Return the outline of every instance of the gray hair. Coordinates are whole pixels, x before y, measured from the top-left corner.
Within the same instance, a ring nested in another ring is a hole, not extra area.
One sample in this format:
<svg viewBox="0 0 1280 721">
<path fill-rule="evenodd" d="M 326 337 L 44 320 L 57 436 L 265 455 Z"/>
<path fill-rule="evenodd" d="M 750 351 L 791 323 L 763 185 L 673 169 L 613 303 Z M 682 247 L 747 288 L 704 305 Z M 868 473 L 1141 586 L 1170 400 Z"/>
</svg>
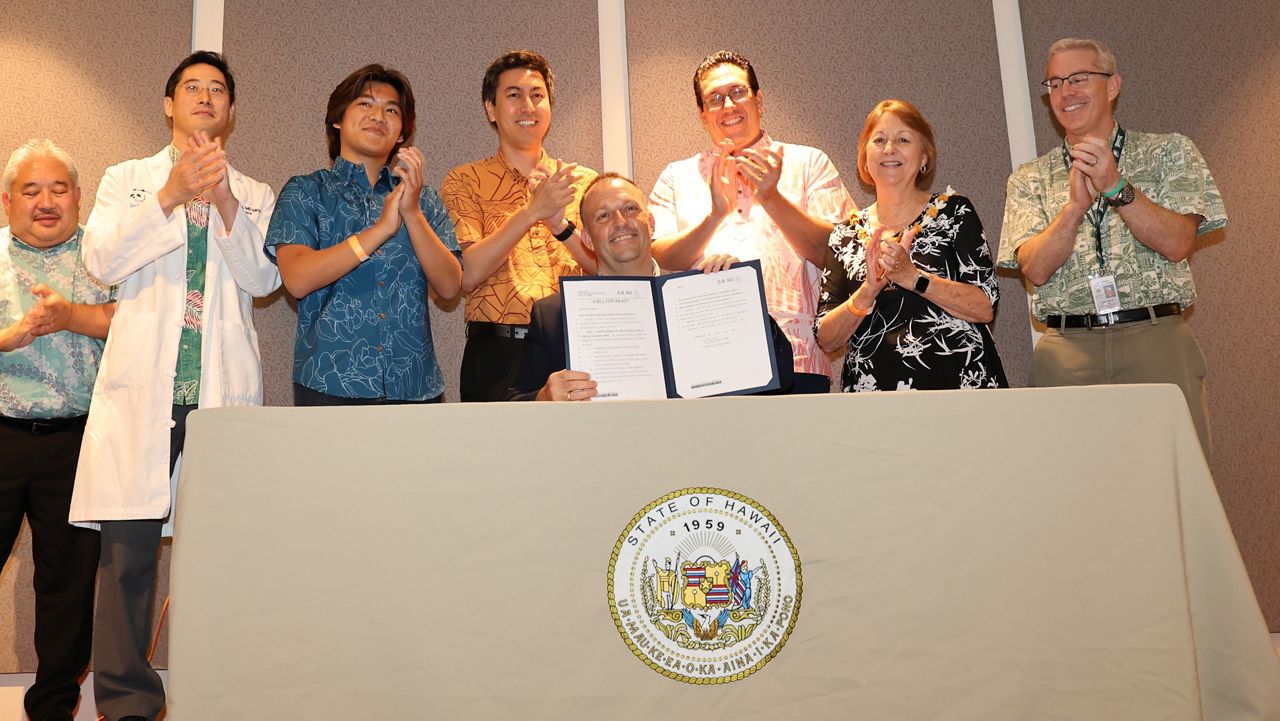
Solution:
<svg viewBox="0 0 1280 721">
<path fill-rule="evenodd" d="M 26 142 L 11 154 L 5 166 L 3 174 L 4 191 L 10 194 L 17 175 L 19 166 L 30 158 L 40 156 L 50 156 L 62 162 L 68 171 L 73 187 L 78 187 L 78 172 L 75 163 L 70 154 L 47 138 L 36 138 Z"/>
<path fill-rule="evenodd" d="M 1049 49 L 1048 57 L 1052 58 L 1056 53 L 1074 50 L 1091 50 L 1095 52 L 1100 70 L 1107 73 L 1117 74 L 1117 64 L 1116 57 L 1107 45 L 1098 40 L 1086 38 L 1062 38 L 1053 43 Z"/>
</svg>

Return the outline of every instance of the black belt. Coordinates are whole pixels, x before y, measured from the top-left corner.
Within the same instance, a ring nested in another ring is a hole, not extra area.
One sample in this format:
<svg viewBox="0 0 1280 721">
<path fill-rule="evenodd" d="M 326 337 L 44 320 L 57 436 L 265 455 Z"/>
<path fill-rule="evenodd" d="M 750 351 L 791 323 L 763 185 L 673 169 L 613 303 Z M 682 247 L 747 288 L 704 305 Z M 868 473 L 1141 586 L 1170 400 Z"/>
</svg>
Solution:
<svg viewBox="0 0 1280 721">
<path fill-rule="evenodd" d="M 0 415 L 0 424 L 14 428 L 36 436 L 46 435 L 70 429 L 85 427 L 87 415 L 65 418 L 37 419 L 27 419 L 13 418 Z"/>
<path fill-rule="evenodd" d="M 1048 315 L 1045 322 L 1048 327 L 1061 329 L 1070 328 L 1088 328 L 1105 327 L 1142 320 L 1152 320 L 1159 317 L 1181 314 L 1181 306 L 1176 303 L 1167 303 L 1158 305 L 1134 309 L 1118 311 L 1100 315 L 1091 314 L 1079 315 Z"/>
<path fill-rule="evenodd" d="M 494 336 L 511 339 L 522 340 L 528 335 L 529 325 L 511 325 L 487 322 L 467 322 L 467 336 Z"/>
</svg>

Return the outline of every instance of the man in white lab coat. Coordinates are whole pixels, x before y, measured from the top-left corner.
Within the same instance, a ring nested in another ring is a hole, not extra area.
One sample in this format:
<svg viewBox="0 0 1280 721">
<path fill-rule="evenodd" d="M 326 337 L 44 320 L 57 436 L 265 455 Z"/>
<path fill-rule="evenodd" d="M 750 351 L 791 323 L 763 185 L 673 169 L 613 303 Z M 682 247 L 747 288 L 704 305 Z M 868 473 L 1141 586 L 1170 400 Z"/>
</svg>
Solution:
<svg viewBox="0 0 1280 721">
<path fill-rule="evenodd" d="M 158 552 L 164 522 L 172 513 L 171 476 L 184 440 L 187 414 L 196 408 L 261 404 L 262 395 L 261 363 L 252 318 L 252 298 L 268 295 L 280 285 L 279 274 L 262 249 L 275 198 L 269 187 L 237 172 L 228 162 L 224 143 L 235 116 L 235 83 L 223 57 L 217 53 L 196 52 L 181 62 L 167 81 L 163 106 L 172 128 L 172 143 L 154 156 L 122 163 L 106 170 L 84 235 L 84 264 L 102 282 L 119 285 L 119 304 L 92 398 L 70 511 L 72 523 L 101 524 L 102 540 L 99 595 L 94 638 L 94 685 L 98 710 L 109 721 L 156 718 L 165 705 L 164 689 L 147 656 Z"/>
</svg>

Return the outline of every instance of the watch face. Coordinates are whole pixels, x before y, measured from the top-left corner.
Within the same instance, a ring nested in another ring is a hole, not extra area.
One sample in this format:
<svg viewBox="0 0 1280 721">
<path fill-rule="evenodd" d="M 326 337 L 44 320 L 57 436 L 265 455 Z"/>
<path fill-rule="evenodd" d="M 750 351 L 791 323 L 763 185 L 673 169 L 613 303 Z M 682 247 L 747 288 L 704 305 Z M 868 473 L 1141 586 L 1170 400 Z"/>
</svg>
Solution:
<svg viewBox="0 0 1280 721">
<path fill-rule="evenodd" d="M 1126 183 L 1117 196 L 1108 202 L 1114 207 L 1122 207 L 1129 204 L 1135 200 L 1135 191 L 1131 183 Z"/>
<path fill-rule="evenodd" d="M 922 274 L 917 278 L 914 289 L 916 293 L 923 294 L 927 289 L 930 283 L 930 277 L 926 275 Z"/>
</svg>

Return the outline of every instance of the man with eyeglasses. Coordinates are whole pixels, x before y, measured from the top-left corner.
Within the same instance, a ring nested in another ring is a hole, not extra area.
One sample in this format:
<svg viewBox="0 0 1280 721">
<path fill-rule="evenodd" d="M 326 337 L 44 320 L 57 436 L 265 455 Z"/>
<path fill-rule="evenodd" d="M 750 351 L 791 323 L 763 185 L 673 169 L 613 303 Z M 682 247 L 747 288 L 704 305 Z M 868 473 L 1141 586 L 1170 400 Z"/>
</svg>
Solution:
<svg viewBox="0 0 1280 721">
<path fill-rule="evenodd" d="M 712 146 L 695 156 L 668 164 L 651 192 L 650 205 L 655 224 L 653 254 L 663 268 L 690 269 L 708 255 L 729 255 L 745 260 L 761 260 L 768 310 L 791 341 L 795 373 L 792 393 L 827 393 L 830 388 L 830 363 L 812 335 L 827 238 L 834 222 L 846 217 L 856 208 L 829 157 L 818 149 L 776 141 L 762 129 L 764 99 L 754 68 L 744 56 L 730 51 L 718 51 L 705 58 L 694 73 L 693 88 L 701 119 Z"/>
<path fill-rule="evenodd" d="M 103 283 L 118 284 L 118 303 L 93 392 L 71 503 L 70 520 L 77 524 L 101 524 L 101 564 L 93 643 L 94 693 L 98 711 L 109 721 L 157 718 L 165 706 L 165 689 L 148 656 L 159 546 L 172 512 L 171 480 L 184 444 L 187 415 L 196 408 L 261 405 L 263 388 L 260 358 L 253 323 L 253 298 L 267 296 L 280 285 L 279 274 L 262 249 L 275 198 L 270 188 L 238 172 L 228 161 L 225 143 L 234 121 L 236 84 L 224 58 L 216 52 L 199 51 L 180 62 L 166 82 L 162 109 L 171 129 L 171 142 L 153 157 L 130 160 L 107 169 L 84 233 L 84 264 Z"/>
<path fill-rule="evenodd" d="M 1122 83 L 1112 51 L 1094 39 L 1066 38 L 1051 45 L 1044 86 L 1054 115 L 1065 131 L 1065 142 L 1016 170 L 1009 181 L 998 266 L 1020 269 L 1033 286 L 1032 311 L 1048 328 L 1034 350 L 1031 378 L 1033 387 L 1122 383 L 1176 383 L 1185 394 L 1206 458 L 1211 449 L 1205 385 L 1205 360 L 1181 314 L 1196 295 L 1187 259 L 1198 235 L 1226 226 L 1227 218 L 1219 191 L 1202 156 L 1190 139 L 1178 134 L 1149 134 L 1121 128 L 1113 114 Z"/>
</svg>

